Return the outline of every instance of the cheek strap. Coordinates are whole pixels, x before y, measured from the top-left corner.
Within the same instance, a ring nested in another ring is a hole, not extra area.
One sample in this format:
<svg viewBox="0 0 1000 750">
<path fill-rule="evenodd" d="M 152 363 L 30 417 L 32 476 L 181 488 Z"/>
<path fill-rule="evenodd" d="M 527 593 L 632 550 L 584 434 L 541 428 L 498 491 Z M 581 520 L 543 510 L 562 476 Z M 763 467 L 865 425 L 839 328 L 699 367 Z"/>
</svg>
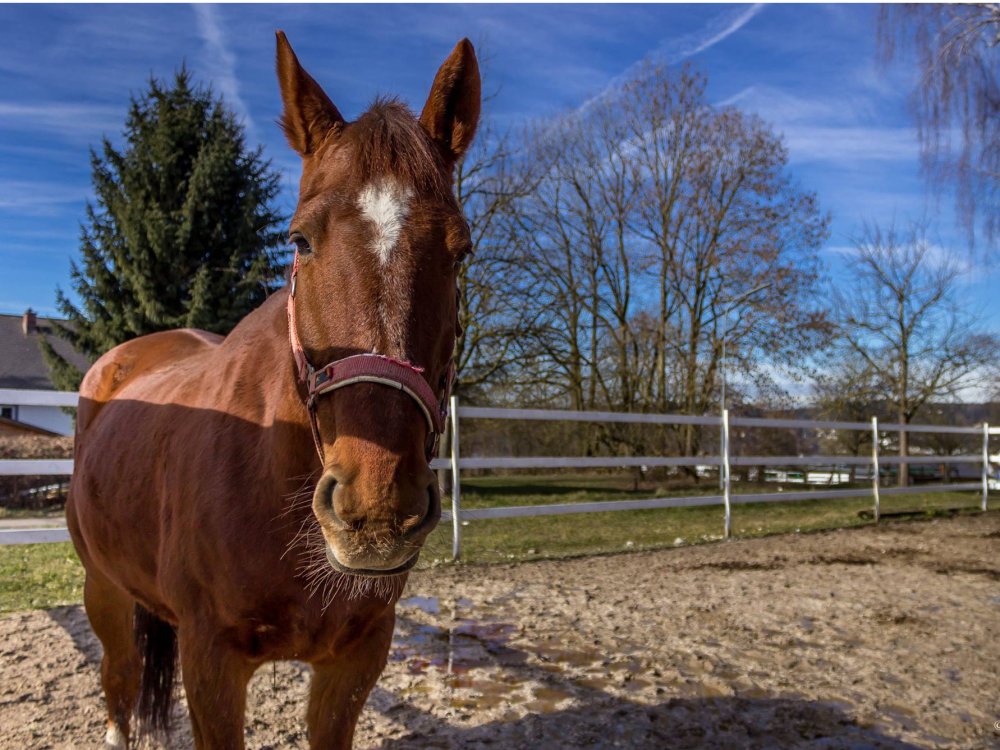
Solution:
<svg viewBox="0 0 1000 750">
<path fill-rule="evenodd" d="M 442 395 L 436 395 L 423 376 L 424 369 L 406 361 L 374 353 L 358 354 L 335 360 L 319 368 L 314 368 L 309 361 L 298 334 L 294 304 L 300 260 L 296 250 L 292 268 L 287 308 L 289 340 L 299 379 L 307 388 L 306 406 L 310 417 L 314 441 L 322 462 L 323 456 L 316 411 L 316 401 L 320 396 L 357 383 L 375 383 L 397 389 L 409 395 L 417 405 L 427 420 L 429 434 L 433 439 L 428 441 L 428 461 L 436 453 L 439 436 L 443 432 L 447 416 L 448 401 L 455 372 L 454 359 L 449 362 Z"/>
</svg>

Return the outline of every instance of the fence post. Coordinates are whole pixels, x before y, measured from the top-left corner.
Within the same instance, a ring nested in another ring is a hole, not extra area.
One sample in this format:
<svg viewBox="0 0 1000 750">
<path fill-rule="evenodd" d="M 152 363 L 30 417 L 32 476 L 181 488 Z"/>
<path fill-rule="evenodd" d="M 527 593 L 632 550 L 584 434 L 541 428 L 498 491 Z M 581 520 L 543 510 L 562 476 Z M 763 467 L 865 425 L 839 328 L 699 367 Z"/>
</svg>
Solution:
<svg viewBox="0 0 1000 750">
<path fill-rule="evenodd" d="M 723 447 L 725 440 L 724 427 L 720 422 L 720 460 L 725 447 Z M 725 481 L 723 469 L 720 462 L 719 471 L 719 487 L 720 491 L 724 491 L 725 487 Z"/>
<path fill-rule="evenodd" d="M 981 509 L 987 511 L 989 480 L 989 424 L 984 421 L 983 428 L 982 459 L 983 463 L 982 472 L 982 500 Z"/>
<path fill-rule="evenodd" d="M 451 422 L 449 413 L 449 418 L 446 422 L 440 438 L 438 457 L 443 459 L 450 455 L 450 442 Z M 438 491 L 443 495 L 447 490 L 448 476 L 450 472 L 448 468 L 441 468 L 437 470 Z"/>
<path fill-rule="evenodd" d="M 729 440 L 730 436 L 729 425 L 729 413 L 728 409 L 722 409 L 722 453 L 721 457 L 722 463 L 720 468 L 723 479 L 723 494 L 725 510 L 724 529 L 724 538 L 730 538 L 731 532 L 730 476 L 730 451 Z"/>
<path fill-rule="evenodd" d="M 879 435 L 877 417 L 872 417 L 872 435 L 873 441 L 872 454 L 873 476 L 872 480 L 874 505 L 873 512 L 875 523 L 878 523 L 880 515 L 879 474 L 878 448 L 879 440 Z"/>
<path fill-rule="evenodd" d="M 450 398 L 451 447 L 452 497 L 453 545 L 453 560 L 459 560 L 461 551 L 460 487 L 460 474 L 459 465 L 460 451 L 459 447 L 460 441 L 458 407 L 458 397 L 453 394 Z"/>
</svg>

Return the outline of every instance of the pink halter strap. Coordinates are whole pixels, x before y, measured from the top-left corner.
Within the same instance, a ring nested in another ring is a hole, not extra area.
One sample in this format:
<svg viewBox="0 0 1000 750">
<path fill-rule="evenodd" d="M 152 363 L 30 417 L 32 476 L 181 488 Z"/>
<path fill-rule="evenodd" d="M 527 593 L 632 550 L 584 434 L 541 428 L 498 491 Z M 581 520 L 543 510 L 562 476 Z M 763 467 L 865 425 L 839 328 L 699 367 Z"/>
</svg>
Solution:
<svg viewBox="0 0 1000 750">
<path fill-rule="evenodd" d="M 291 272 L 287 310 L 289 341 L 300 381 L 305 384 L 308 394 L 306 403 L 317 451 L 323 461 L 322 446 L 319 435 L 316 402 L 320 396 L 353 384 L 365 382 L 381 384 L 400 390 L 412 398 L 427 420 L 430 439 L 427 452 L 429 461 L 437 451 L 438 438 L 443 431 L 447 415 L 447 405 L 454 374 L 454 361 L 450 362 L 443 395 L 438 398 L 423 376 L 424 369 L 409 362 L 374 353 L 352 355 L 329 363 L 319 368 L 314 368 L 308 360 L 298 334 L 294 302 L 300 259 L 296 251 Z"/>
</svg>

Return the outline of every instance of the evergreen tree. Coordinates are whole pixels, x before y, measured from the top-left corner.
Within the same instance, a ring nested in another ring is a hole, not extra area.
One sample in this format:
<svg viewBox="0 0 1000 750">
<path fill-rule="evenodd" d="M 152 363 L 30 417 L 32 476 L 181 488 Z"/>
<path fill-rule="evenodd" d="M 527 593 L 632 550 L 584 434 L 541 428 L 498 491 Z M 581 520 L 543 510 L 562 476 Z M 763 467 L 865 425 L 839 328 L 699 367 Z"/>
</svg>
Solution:
<svg viewBox="0 0 1000 750">
<path fill-rule="evenodd" d="M 125 124 L 123 148 L 117 151 L 105 137 L 100 154 L 91 151 L 95 203 L 88 204 L 81 232 L 81 263 L 71 262 L 72 285 L 81 302 L 78 306 L 57 288 L 57 303 L 70 323 L 59 330 L 80 351 L 93 359 L 120 343 L 143 334 L 181 327 L 194 327 L 225 334 L 272 291 L 282 275 L 279 254 L 283 218 L 270 207 L 279 190 L 279 176 L 262 156 L 262 148 L 248 150 L 242 126 L 211 90 L 193 86 L 190 74 L 182 67 L 170 87 L 152 78 L 147 91 L 132 99 Z M 49 346 L 42 347 L 57 387 L 75 390 L 83 376 Z"/>
</svg>

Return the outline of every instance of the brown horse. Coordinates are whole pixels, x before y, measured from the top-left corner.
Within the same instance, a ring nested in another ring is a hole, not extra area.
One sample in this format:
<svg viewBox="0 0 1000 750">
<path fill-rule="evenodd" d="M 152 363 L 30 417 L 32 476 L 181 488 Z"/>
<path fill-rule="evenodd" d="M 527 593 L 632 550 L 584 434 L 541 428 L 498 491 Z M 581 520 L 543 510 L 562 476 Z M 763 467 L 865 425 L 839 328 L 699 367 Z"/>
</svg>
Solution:
<svg viewBox="0 0 1000 750">
<path fill-rule="evenodd" d="M 284 107 L 282 127 L 304 162 L 298 204 L 289 232 L 297 251 L 291 284 L 244 319 L 225 339 L 193 329 L 160 333 L 129 341 L 101 357 L 83 381 L 77 427 L 76 462 L 67 510 L 71 536 L 86 570 L 85 606 L 92 625 L 104 648 L 101 673 L 108 711 L 107 746 L 128 747 L 133 710 L 144 725 L 167 729 L 178 655 L 197 748 L 242 748 L 247 682 L 266 661 L 296 659 L 312 664 L 313 676 L 307 714 L 310 748 L 349 748 L 362 705 L 386 663 L 398 598 L 421 545 L 440 517 L 440 501 L 428 463 L 450 384 L 457 321 L 456 268 L 470 247 L 469 230 L 452 192 L 453 168 L 473 139 L 480 108 L 479 72 L 473 46 L 463 39 L 440 68 L 419 120 L 397 101 L 379 100 L 357 120 L 348 124 L 316 82 L 303 70 L 283 34 L 278 32 L 277 69 Z"/>
</svg>

